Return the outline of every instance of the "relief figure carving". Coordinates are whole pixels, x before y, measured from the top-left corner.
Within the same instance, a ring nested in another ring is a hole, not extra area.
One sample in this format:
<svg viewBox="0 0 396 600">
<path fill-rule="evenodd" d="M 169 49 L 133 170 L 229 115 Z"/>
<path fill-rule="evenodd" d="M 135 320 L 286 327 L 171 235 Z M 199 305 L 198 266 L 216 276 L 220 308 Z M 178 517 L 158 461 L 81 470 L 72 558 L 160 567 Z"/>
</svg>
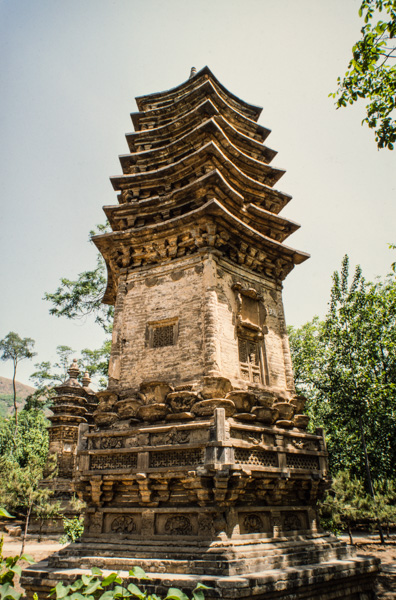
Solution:
<svg viewBox="0 0 396 600">
<path fill-rule="evenodd" d="M 133 518 L 129 516 L 119 516 L 114 519 L 111 524 L 111 531 L 115 533 L 132 533 L 136 532 L 137 528 L 136 524 Z"/>
<path fill-rule="evenodd" d="M 173 516 L 167 519 L 165 526 L 165 532 L 170 535 L 191 535 L 193 532 L 191 523 L 189 518 L 181 515 Z"/>
<path fill-rule="evenodd" d="M 244 517 L 243 524 L 244 529 L 246 533 L 257 533 L 262 532 L 264 528 L 263 526 L 263 522 L 261 518 L 258 514 L 254 513 L 249 513 Z"/>
</svg>

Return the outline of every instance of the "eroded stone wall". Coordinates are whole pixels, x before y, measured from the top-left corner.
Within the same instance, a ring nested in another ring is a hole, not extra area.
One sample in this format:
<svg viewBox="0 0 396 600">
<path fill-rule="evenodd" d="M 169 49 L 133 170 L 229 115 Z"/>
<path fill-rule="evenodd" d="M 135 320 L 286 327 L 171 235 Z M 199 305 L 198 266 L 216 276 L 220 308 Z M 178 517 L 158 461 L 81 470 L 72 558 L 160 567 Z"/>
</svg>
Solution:
<svg viewBox="0 0 396 600">
<path fill-rule="evenodd" d="M 174 386 L 201 381 L 205 375 L 218 375 L 229 378 L 235 387 L 241 387 L 262 385 L 292 391 L 293 385 L 290 356 L 286 333 L 280 287 L 272 281 L 256 277 L 248 269 L 237 268 L 222 258 L 210 253 L 203 254 L 151 268 L 149 274 L 146 269 L 125 276 L 118 295 L 114 328 L 110 377 L 121 384 L 120 390 L 137 390 L 142 382 L 158 380 L 169 382 Z M 261 299 L 257 301 L 261 312 L 257 319 L 257 325 L 261 338 L 260 345 L 261 351 L 260 380 L 249 379 L 241 370 L 238 325 L 238 295 L 234 285 L 239 285 L 245 290 L 255 290 Z"/>
</svg>

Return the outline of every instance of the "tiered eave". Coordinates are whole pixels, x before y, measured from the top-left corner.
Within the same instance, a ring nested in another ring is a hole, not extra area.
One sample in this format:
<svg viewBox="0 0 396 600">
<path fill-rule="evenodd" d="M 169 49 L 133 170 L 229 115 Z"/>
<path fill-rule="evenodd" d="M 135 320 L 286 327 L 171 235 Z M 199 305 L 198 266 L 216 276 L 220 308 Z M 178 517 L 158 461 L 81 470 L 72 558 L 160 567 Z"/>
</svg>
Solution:
<svg viewBox="0 0 396 600">
<path fill-rule="evenodd" d="M 285 171 L 269 164 L 277 153 L 262 143 L 270 131 L 256 123 L 262 110 L 237 98 L 218 82 L 207 67 L 173 90 L 137 98 L 139 113 L 131 114 L 136 132 L 127 136 L 131 152 L 120 157 L 123 175 L 110 177 L 114 188 L 119 192 L 119 206 L 104 207 L 113 231 L 94 238 L 106 261 L 109 278 L 104 302 L 114 303 L 119 273 L 183 257 L 206 248 L 218 251 L 226 258 L 276 281 L 282 281 L 295 265 L 302 262 L 309 256 L 282 244 L 284 240 L 298 228 L 297 224 L 277 215 L 292 197 L 273 188 Z"/>
</svg>

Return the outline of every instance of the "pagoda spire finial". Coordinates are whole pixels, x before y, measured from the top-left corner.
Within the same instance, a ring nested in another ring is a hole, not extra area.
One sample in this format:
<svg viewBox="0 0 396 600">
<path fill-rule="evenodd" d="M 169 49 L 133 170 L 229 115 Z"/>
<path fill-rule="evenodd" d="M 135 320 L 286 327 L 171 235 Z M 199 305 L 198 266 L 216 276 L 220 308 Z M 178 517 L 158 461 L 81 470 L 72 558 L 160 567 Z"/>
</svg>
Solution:
<svg viewBox="0 0 396 600">
<path fill-rule="evenodd" d="M 90 376 L 88 372 L 85 372 L 83 378 L 82 383 L 83 387 L 89 387 L 91 380 Z"/>
<path fill-rule="evenodd" d="M 80 368 L 79 370 L 77 359 L 73 359 L 72 365 L 70 367 L 68 371 L 68 373 L 70 377 L 70 379 L 77 379 L 80 372 Z"/>
</svg>

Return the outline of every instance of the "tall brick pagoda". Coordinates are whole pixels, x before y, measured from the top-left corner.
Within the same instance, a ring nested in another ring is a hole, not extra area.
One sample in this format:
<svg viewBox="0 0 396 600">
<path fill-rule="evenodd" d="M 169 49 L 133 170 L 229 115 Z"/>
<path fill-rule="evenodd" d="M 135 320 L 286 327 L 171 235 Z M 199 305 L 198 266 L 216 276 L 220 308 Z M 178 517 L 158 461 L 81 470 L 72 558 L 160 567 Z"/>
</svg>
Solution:
<svg viewBox="0 0 396 600">
<path fill-rule="evenodd" d="M 199 578 L 213 587 L 206 597 L 310 600 L 344 598 L 355 600 L 372 598 L 372 582 L 377 569 L 376 561 L 351 557 L 346 545 L 318 529 L 315 505 L 329 484 L 326 449 L 322 432 L 308 433 L 303 399 L 295 393 L 282 300 L 282 282 L 294 267 L 309 257 L 284 243 L 299 225 L 278 215 L 291 197 L 273 187 L 285 172 L 269 164 L 277 153 L 263 144 L 270 131 L 257 123 L 261 110 L 232 95 L 206 67 L 174 89 L 137 98 L 138 112 L 131 115 L 136 132 L 127 134 L 129 153 L 120 157 L 123 174 L 110 179 L 118 195 L 118 205 L 104 208 L 113 231 L 93 238 L 107 265 L 108 283 L 104 301 L 116 305 L 108 389 L 98 394 L 99 403 L 91 414 L 96 427 L 81 423 L 74 475 L 74 487 L 87 504 L 86 525 L 82 543 L 72 545 L 53 556 L 41 575 L 52 581 L 74 570 L 94 566 L 127 571 L 136 564 L 151 572 L 156 587 L 170 580 L 188 591 Z"/>
</svg>

